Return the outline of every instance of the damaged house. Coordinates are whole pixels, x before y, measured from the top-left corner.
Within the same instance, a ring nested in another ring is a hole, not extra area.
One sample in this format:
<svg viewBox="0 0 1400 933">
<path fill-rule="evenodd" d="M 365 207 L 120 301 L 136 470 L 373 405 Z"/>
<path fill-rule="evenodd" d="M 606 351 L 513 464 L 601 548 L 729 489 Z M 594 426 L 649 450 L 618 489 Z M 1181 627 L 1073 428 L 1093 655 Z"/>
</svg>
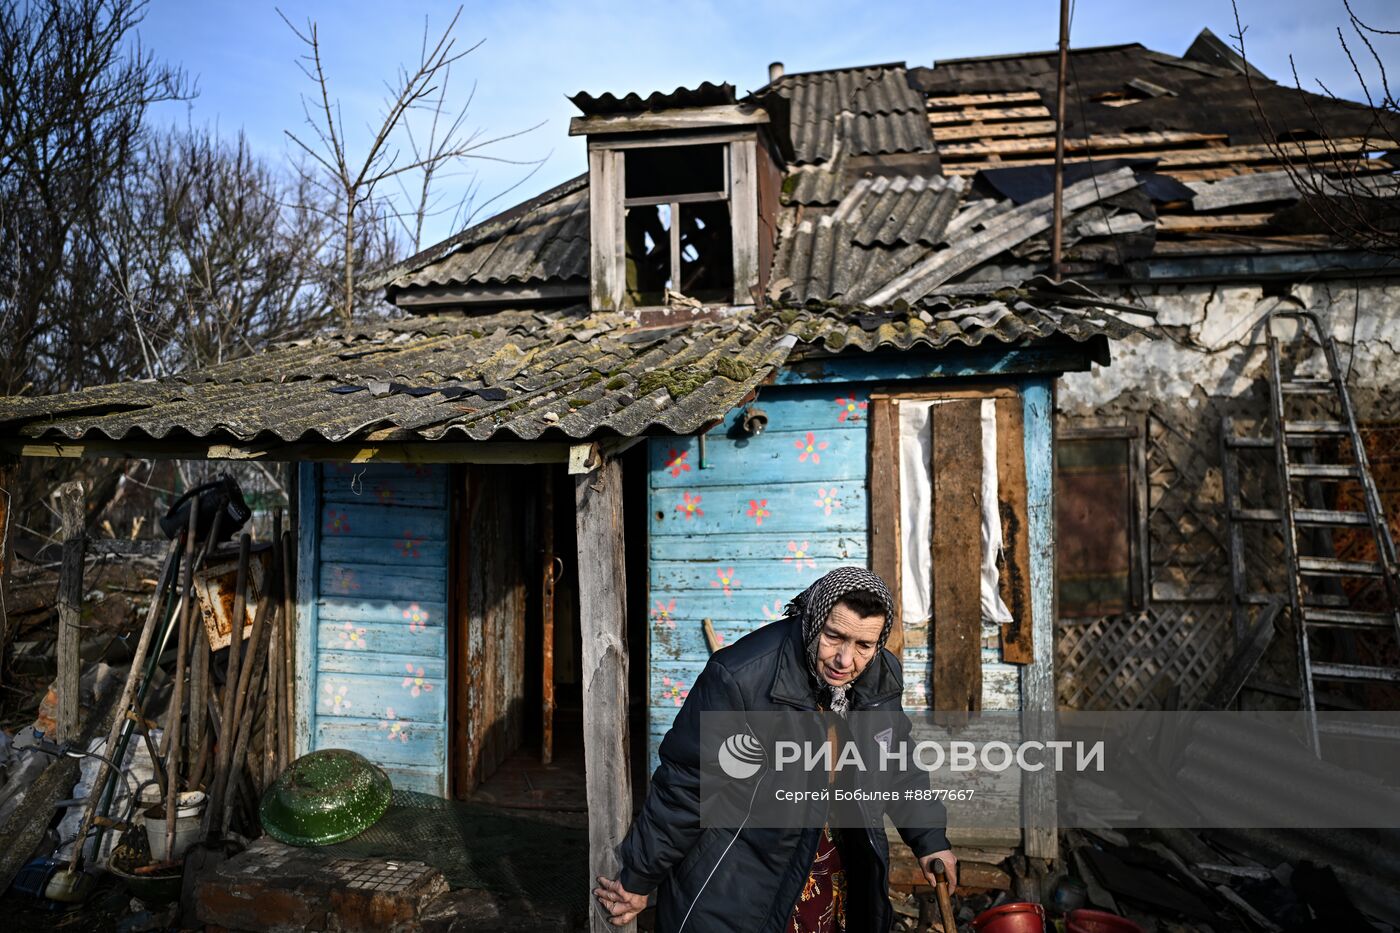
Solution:
<svg viewBox="0 0 1400 933">
<path fill-rule="evenodd" d="M 401 315 L 178 377 L 0 402 L 0 441 L 9 455 L 254 460 L 295 464 L 294 750 L 350 748 L 381 766 L 399 789 L 515 807 L 587 807 L 589 876 L 614 873 L 613 854 L 672 719 L 711 653 L 772 618 L 810 581 L 840 564 L 870 565 L 897 591 L 906 707 L 912 710 L 1134 709 L 1203 704 L 1239 648 L 1266 624 L 1292 617 L 1278 481 L 1244 489 L 1229 457 L 1262 457 L 1245 475 L 1274 475 L 1268 331 L 1274 310 L 1315 311 L 1347 359 L 1346 387 L 1390 515 L 1398 508 L 1394 274 L 1385 258 L 1351 248 L 1313 226 L 1280 160 L 1326 143 L 1367 174 L 1390 175 L 1368 112 L 1250 78 L 1287 140 L 1260 141 L 1243 63 L 1206 32 L 1182 57 L 1130 45 L 1072 51 L 1062 281 L 1050 280 L 1056 59 L 1050 53 L 787 74 L 774 65 L 765 87 L 742 97 L 728 84 L 628 96 L 577 94 L 570 134 L 587 138 L 587 172 L 385 271 L 381 282 Z M 1062 858 L 1053 776 L 1027 774 L 1020 790 L 1026 826 L 949 832 L 992 887 L 1007 886 L 995 865 L 1015 853 L 1049 864 Z M 1280 629 L 1242 689 L 1288 706 L 1303 696 L 1292 629 Z M 1341 699 L 1383 709 L 1397 666 L 1393 634 L 1377 623 L 1373 641 L 1340 645 L 1382 692 Z M 1364 529 L 1348 528 L 1336 545 L 1366 563 Z M 900 844 L 895 884 L 919 884 L 917 867 Z M 1317 352 L 1287 357 L 1323 377 Z M 1336 614 L 1351 591 L 1346 580 L 1329 589 Z"/>
</svg>

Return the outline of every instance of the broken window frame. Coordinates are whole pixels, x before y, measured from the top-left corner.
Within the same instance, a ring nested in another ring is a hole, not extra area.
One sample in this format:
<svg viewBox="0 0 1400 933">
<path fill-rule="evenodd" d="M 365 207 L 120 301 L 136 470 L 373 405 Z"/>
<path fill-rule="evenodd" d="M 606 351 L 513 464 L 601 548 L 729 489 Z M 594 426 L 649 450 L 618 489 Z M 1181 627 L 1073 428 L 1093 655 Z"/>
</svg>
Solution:
<svg viewBox="0 0 1400 933">
<path fill-rule="evenodd" d="M 1129 550 L 1128 571 L 1128 593 L 1123 612 L 1138 612 L 1146 609 L 1150 601 L 1150 555 L 1148 535 L 1148 483 L 1145 434 L 1136 424 L 1105 422 L 1094 419 L 1076 419 L 1073 427 L 1056 428 L 1055 485 L 1057 500 L 1059 493 L 1059 452 L 1064 444 L 1079 441 L 1122 441 L 1126 447 L 1127 481 L 1128 491 L 1126 531 Z M 1056 561 L 1056 621 L 1080 622 L 1097 616 L 1078 614 L 1066 617 L 1060 594 L 1060 566 Z M 1063 530 L 1057 529 L 1057 556 L 1061 551 Z"/>
<path fill-rule="evenodd" d="M 597 310 L 674 310 L 668 307 L 634 305 L 626 294 L 625 199 L 626 186 L 624 152 L 640 148 L 661 148 L 702 143 L 725 143 L 728 147 L 728 206 L 733 269 L 730 300 L 701 302 L 708 308 L 751 307 L 758 303 L 766 285 L 764 272 L 771 261 L 771 240 L 760 241 L 761 226 L 770 231 L 781 177 L 756 127 L 748 125 L 736 129 L 719 126 L 646 133 L 589 133 L 590 239 L 589 280 L 591 306 Z M 766 189 L 774 200 L 764 222 L 760 219 L 759 188 Z"/>
<path fill-rule="evenodd" d="M 673 284 L 673 291 L 685 295 L 682 285 L 682 274 L 683 262 L 681 239 L 681 228 L 682 206 L 702 203 L 729 202 L 732 184 L 730 143 L 722 141 L 721 162 L 723 177 L 723 190 L 682 194 L 635 197 L 622 197 L 623 217 L 630 209 L 642 207 L 666 206 L 670 212 L 669 242 L 670 280 Z M 624 289 L 625 305 L 631 307 L 649 307 L 633 303 L 630 291 Z M 734 286 L 732 282 L 729 300 L 718 302 L 705 302 L 709 304 L 733 304 Z M 732 264 L 733 222 L 731 205 L 729 221 L 731 228 L 731 256 L 728 261 Z M 654 147 L 660 149 L 677 147 L 684 144 L 673 143 Z M 627 260 L 626 247 L 624 242 L 623 253 L 623 263 Z"/>
</svg>

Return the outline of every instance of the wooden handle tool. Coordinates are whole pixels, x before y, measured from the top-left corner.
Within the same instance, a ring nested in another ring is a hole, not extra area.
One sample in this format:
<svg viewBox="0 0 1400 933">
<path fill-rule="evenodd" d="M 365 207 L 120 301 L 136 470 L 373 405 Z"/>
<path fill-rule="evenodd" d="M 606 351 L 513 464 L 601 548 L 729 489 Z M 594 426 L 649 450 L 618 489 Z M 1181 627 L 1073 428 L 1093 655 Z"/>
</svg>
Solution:
<svg viewBox="0 0 1400 933">
<path fill-rule="evenodd" d="M 932 866 L 935 877 L 935 887 L 942 918 L 943 933 L 958 933 L 956 921 L 951 901 L 949 886 L 945 868 L 941 860 L 933 859 Z"/>
</svg>

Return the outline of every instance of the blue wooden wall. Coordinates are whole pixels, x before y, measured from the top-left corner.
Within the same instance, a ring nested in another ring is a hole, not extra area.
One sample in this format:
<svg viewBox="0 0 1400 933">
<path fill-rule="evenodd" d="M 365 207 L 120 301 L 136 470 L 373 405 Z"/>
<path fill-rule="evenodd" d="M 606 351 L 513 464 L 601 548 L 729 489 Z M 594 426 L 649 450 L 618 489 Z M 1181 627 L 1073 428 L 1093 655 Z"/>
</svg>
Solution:
<svg viewBox="0 0 1400 933">
<path fill-rule="evenodd" d="M 765 389 L 757 402 L 769 415 L 769 430 L 755 438 L 740 437 L 734 429 L 742 413 L 735 411 L 708 434 L 705 462 L 702 467 L 698 438 L 654 439 L 649 442 L 649 759 L 655 768 L 659 744 L 709 655 L 701 623 L 708 616 L 725 645 L 780 615 L 784 603 L 820 575 L 839 565 L 868 565 L 868 382 L 838 382 L 834 372 L 822 372 L 817 384 L 785 370 L 783 384 Z M 1021 668 L 1001 661 L 998 626 L 983 625 L 983 704 L 986 709 L 1020 709 Z M 908 643 L 904 650 L 906 709 L 928 709 L 932 666 L 927 644 Z M 1050 453 L 1050 436 L 1031 404 L 1043 402 L 1043 391 L 1022 399 L 1028 429 L 1024 439 L 1028 464 L 1042 464 Z M 938 374 L 969 374 L 966 362 L 945 358 Z M 1032 379 L 1028 384 L 1042 389 L 1050 380 Z M 1019 403 L 1005 398 L 998 405 Z"/>
<path fill-rule="evenodd" d="M 447 625 L 449 566 L 448 468 L 405 464 L 302 464 L 303 565 L 300 569 L 299 694 L 303 750 L 348 747 L 384 767 L 397 788 L 447 795 Z"/>
<path fill-rule="evenodd" d="M 769 429 L 755 438 L 730 437 L 740 413 L 736 410 L 708 434 L 705 464 L 701 464 L 698 438 L 656 439 L 649 442 L 649 473 L 650 756 L 655 765 L 657 748 L 689 688 L 709 657 L 701 621 L 710 617 L 720 639 L 726 644 L 781 614 L 783 604 L 819 576 L 840 565 L 867 565 L 867 474 L 866 395 L 823 386 L 766 390 L 760 403 L 769 416 Z"/>
</svg>

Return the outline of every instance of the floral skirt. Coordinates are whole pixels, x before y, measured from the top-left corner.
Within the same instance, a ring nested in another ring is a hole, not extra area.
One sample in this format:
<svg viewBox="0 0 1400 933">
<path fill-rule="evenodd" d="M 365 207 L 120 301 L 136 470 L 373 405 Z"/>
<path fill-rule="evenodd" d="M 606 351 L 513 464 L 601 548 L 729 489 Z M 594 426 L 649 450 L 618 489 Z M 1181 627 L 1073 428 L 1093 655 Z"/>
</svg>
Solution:
<svg viewBox="0 0 1400 933">
<path fill-rule="evenodd" d="M 802 892 L 790 918 L 786 933 L 844 933 L 846 926 L 847 885 L 846 876 L 832 830 L 827 826 L 822 830 L 813 864 Z"/>
</svg>

